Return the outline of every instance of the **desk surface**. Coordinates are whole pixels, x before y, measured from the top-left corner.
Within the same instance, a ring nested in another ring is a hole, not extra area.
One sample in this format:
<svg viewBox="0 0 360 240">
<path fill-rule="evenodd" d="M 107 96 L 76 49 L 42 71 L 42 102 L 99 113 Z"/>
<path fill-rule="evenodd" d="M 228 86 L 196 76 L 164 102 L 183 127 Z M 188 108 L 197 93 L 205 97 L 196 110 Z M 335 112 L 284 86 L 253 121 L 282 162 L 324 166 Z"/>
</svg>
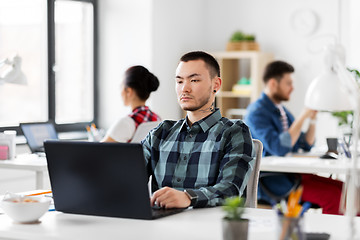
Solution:
<svg viewBox="0 0 360 240">
<path fill-rule="evenodd" d="M 271 156 L 269 157 L 263 157 L 261 161 L 260 168 L 261 171 L 283 172 L 302 173 L 320 173 L 341 174 L 345 174 L 351 164 L 345 160 L 333 160 L 321 159 L 317 157 L 307 157 L 295 156 L 287 157 Z"/>
<path fill-rule="evenodd" d="M 261 162 L 260 169 L 262 171 L 285 172 L 308 173 L 329 173 L 342 174 L 346 173 L 347 169 L 350 165 L 350 164 L 343 160 L 330 160 L 322 159 L 315 157 L 309 157 L 293 156 L 287 157 L 272 156 L 268 157 L 263 157 Z M 39 171 L 47 171 L 47 163 L 45 157 L 39 157 L 34 154 L 23 154 L 12 160 L 0 160 L 0 168 L 22 169 L 26 170 Z"/>
<path fill-rule="evenodd" d="M 43 240 L 60 239 L 153 239 L 159 240 L 178 239 L 222 239 L 222 234 L 221 221 L 223 214 L 220 208 L 211 208 L 207 209 L 202 209 L 188 210 L 179 214 L 174 215 L 156 220 L 139 220 L 90 216 L 70 214 L 66 214 L 58 212 L 48 212 L 41 219 L 41 224 L 18 224 L 14 223 L 5 215 L 0 215 L 0 238 L 11 239 Z M 347 218 L 342 216 L 328 215 L 309 213 L 305 215 L 305 230 L 309 232 L 324 232 L 331 233 L 331 240 L 345 240 L 344 235 L 347 231 Z M 277 221 L 275 213 L 271 210 L 259 209 L 247 209 L 246 215 L 250 219 L 249 240 L 261 240 L 265 239 L 269 240 L 276 239 L 276 231 Z M 360 228 L 360 218 L 356 218 L 356 225 Z"/>
<path fill-rule="evenodd" d="M 38 155 L 34 154 L 19 154 L 15 159 L 11 160 L 0 160 L 0 168 L 19 169 L 37 171 L 45 171 L 47 170 L 47 166 L 46 157 L 39 157 Z"/>
</svg>

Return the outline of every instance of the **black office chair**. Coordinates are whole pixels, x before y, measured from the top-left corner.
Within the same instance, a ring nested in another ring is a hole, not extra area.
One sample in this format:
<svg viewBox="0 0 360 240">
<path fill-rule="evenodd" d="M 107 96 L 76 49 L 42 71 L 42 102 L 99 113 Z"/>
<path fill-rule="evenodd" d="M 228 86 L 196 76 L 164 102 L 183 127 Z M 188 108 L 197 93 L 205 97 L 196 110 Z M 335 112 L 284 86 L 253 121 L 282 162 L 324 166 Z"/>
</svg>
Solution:
<svg viewBox="0 0 360 240">
<path fill-rule="evenodd" d="M 279 202 L 283 199 L 287 199 L 290 193 L 295 190 L 300 186 L 301 182 L 301 176 L 300 174 L 288 173 L 268 172 L 262 172 L 260 173 L 259 182 L 259 186 L 265 193 L 268 196 L 272 199 L 277 203 Z M 293 182 L 293 187 L 286 192 L 281 195 L 277 195 L 270 191 L 270 189 L 266 186 L 265 181 L 266 177 L 277 176 L 281 176 L 279 175 L 284 175 L 289 177 Z M 311 208 L 320 208 L 320 206 L 316 204 L 312 203 L 311 204 Z M 261 204 L 267 204 L 271 204 L 263 200 L 259 200 L 258 203 Z"/>
<path fill-rule="evenodd" d="M 272 199 L 277 203 L 281 201 L 283 199 L 287 199 L 290 193 L 298 188 L 301 182 L 301 175 L 299 174 L 287 173 L 267 172 L 262 172 L 260 173 L 259 182 L 259 187 L 263 190 L 266 195 Z M 284 176 L 284 175 L 289 177 L 293 182 L 293 187 L 286 192 L 281 195 L 277 195 L 272 192 L 271 191 L 266 185 L 265 182 L 267 177 L 276 176 L 280 176 L 280 175 Z M 266 202 L 261 202 L 262 204 L 265 203 L 266 205 Z"/>
</svg>

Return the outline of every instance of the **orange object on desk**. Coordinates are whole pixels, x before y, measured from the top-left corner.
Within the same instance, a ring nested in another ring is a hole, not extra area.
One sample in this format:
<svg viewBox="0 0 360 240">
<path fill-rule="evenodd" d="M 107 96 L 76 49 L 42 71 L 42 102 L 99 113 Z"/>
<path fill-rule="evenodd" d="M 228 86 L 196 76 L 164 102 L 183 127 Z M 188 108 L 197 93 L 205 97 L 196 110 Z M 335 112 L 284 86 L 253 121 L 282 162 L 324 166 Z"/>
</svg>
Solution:
<svg viewBox="0 0 360 240">
<path fill-rule="evenodd" d="M 52 193 L 52 191 L 46 191 L 44 192 L 35 193 L 31 194 L 27 194 L 26 196 L 34 196 L 48 194 Z"/>
</svg>

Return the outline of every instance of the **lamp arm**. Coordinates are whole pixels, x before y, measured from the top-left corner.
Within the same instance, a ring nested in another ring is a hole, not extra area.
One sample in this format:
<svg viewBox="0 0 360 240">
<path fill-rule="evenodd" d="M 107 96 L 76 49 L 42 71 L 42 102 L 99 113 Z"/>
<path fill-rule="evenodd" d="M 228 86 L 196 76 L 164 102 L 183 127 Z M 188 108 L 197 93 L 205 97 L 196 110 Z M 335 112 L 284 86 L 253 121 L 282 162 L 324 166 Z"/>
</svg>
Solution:
<svg viewBox="0 0 360 240">
<path fill-rule="evenodd" d="M 9 69 L 5 69 L 4 72 L 4 74 L 0 75 L 0 83 L 7 82 L 11 82 L 18 76 L 21 71 L 21 58 L 17 55 L 16 55 L 11 59 L 13 60 L 10 60 L 7 58 L 3 60 L 0 61 L 0 67 L 4 67 L 2 66 L 7 65 L 9 66 Z"/>
<path fill-rule="evenodd" d="M 350 97 L 354 110 L 354 117 L 352 129 L 352 135 L 353 147 L 351 153 L 351 160 L 352 160 L 350 169 L 348 171 L 349 177 L 348 188 L 347 190 L 352 194 L 348 194 L 349 198 L 347 201 L 346 213 L 349 217 L 350 232 L 350 239 L 354 239 L 356 235 L 355 217 L 360 209 L 359 208 L 359 203 L 360 199 L 357 193 L 360 185 L 358 174 L 358 166 L 359 156 L 358 151 L 360 116 L 360 87 L 354 77 L 348 72 L 343 64 L 339 61 L 337 61 L 337 69 L 338 73 L 341 77 L 345 83 L 346 89 L 349 93 Z"/>
<path fill-rule="evenodd" d="M 342 80 L 344 81 L 346 89 L 349 93 L 352 104 L 354 109 L 358 108 L 360 96 L 360 87 L 358 83 L 352 75 L 347 71 L 345 66 L 339 61 L 337 61 L 336 68 L 336 70 L 341 77 Z"/>
<path fill-rule="evenodd" d="M 4 64 L 8 64 L 11 62 L 6 58 L 7 59 L 0 60 L 0 67 L 4 65 Z"/>
</svg>

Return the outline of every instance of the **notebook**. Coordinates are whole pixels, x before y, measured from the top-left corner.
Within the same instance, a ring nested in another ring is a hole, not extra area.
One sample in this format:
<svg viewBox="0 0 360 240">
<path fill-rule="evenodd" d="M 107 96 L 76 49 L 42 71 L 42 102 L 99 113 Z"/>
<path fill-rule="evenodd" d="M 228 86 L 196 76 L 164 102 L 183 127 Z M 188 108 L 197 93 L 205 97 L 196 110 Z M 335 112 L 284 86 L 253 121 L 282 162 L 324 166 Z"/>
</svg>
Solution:
<svg viewBox="0 0 360 240">
<path fill-rule="evenodd" d="M 43 142 L 48 139 L 58 139 L 58 137 L 57 133 L 53 124 L 49 122 L 39 122 L 37 123 L 21 123 L 20 126 L 25 137 L 27 141 L 29 147 L 32 153 L 35 153 L 44 152 L 44 149 Z"/>
<path fill-rule="evenodd" d="M 68 213 L 142 219 L 153 219 L 177 213 L 184 209 L 153 209 L 150 205 L 149 193 L 147 184 L 148 176 L 145 167 L 145 162 L 141 144 L 133 143 L 110 143 L 88 142 L 62 141 L 45 141 L 44 145 L 45 149 L 51 186 L 56 210 Z"/>
</svg>

